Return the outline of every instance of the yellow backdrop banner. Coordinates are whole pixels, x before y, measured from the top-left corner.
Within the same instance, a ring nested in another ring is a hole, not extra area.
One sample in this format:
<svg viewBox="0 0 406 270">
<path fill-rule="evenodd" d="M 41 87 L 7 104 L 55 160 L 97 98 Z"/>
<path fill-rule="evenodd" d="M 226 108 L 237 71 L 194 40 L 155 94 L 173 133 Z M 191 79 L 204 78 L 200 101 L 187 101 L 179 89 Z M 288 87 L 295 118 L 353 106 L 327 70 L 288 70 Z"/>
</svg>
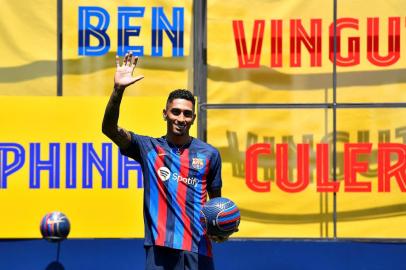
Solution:
<svg viewBox="0 0 406 270">
<path fill-rule="evenodd" d="M 107 95 L 111 90 L 111 75 L 114 71 L 116 54 L 123 54 L 123 51 L 132 50 L 137 55 L 141 55 L 135 73 L 153 79 L 143 82 L 142 88 L 127 92 L 132 96 L 165 96 L 172 90 L 179 88 L 193 89 L 193 58 L 191 53 L 192 39 L 192 0 L 175 1 L 151 1 L 147 0 L 135 1 L 122 0 L 118 1 L 75 0 L 64 2 L 64 51 L 64 81 L 63 86 L 64 94 L 69 96 L 84 95 Z"/>
<path fill-rule="evenodd" d="M 232 1 L 209 1 L 207 14 L 208 48 L 208 81 L 207 98 L 209 104 L 238 103 L 283 104 L 286 109 L 240 109 L 208 110 L 208 142 L 220 149 L 223 157 L 224 196 L 234 199 L 243 211 L 239 237 L 334 237 L 334 210 L 336 210 L 337 237 L 371 237 L 404 238 L 406 234 L 401 225 L 406 221 L 404 193 L 393 176 L 390 192 L 378 192 L 378 143 L 406 143 L 404 133 L 405 108 L 381 109 L 368 108 L 360 109 L 337 108 L 337 180 L 342 186 L 335 196 L 332 192 L 320 192 L 317 188 L 317 160 L 316 149 L 318 144 L 329 144 L 330 163 L 327 169 L 329 179 L 333 179 L 333 109 L 329 108 L 324 109 L 319 105 L 333 103 L 333 48 L 334 42 L 333 1 L 316 0 L 268 1 Z M 400 0 L 370 2 L 366 1 L 338 1 L 337 40 L 337 83 L 336 102 L 357 103 L 406 102 L 405 76 L 406 63 L 405 45 L 402 41 L 406 34 L 404 2 Z M 368 161 L 368 171 L 354 174 L 358 181 L 371 184 L 371 192 L 345 192 L 345 168 L 344 148 L 346 143 L 370 143 L 372 147 L 369 153 L 360 155 L 357 160 Z M 295 193 L 283 191 L 277 183 L 278 178 L 289 179 L 290 185 L 298 181 L 298 144 L 307 144 L 310 149 L 309 164 L 310 182 L 306 189 Z M 270 190 L 259 192 L 249 187 L 247 152 L 253 145 L 266 143 L 254 167 L 261 186 L 270 186 Z M 277 166 L 277 146 L 288 144 L 288 172 L 285 176 Z M 405 157 L 403 155 L 391 157 L 394 164 Z M 309 107 L 294 106 L 298 103 Z"/>
<path fill-rule="evenodd" d="M 0 101 L 0 120 L 2 124 L 0 135 L 0 166 L 2 171 L 0 189 L 0 213 L 1 217 L 0 238 L 31 238 L 40 236 L 39 225 L 42 217 L 48 212 L 58 210 L 66 214 L 71 223 L 71 237 L 143 237 L 142 199 L 143 195 L 141 171 L 137 165 L 119 155 L 118 149 L 100 130 L 105 107 L 109 99 L 102 97 L 2 97 Z M 124 96 L 121 107 L 119 125 L 140 134 L 158 137 L 165 134 L 166 126 L 162 119 L 162 111 L 158 109 L 165 107 L 166 97 L 137 98 Z M 192 132 L 196 133 L 195 127 Z"/>
<path fill-rule="evenodd" d="M 2 10 L 0 40 L 0 95 L 25 96 L 57 96 L 57 70 L 58 40 L 62 42 L 61 46 L 63 73 L 63 96 L 104 96 L 109 94 L 112 89 L 112 76 L 115 66 L 115 54 L 123 55 L 123 51 L 132 51 L 141 56 L 136 73 L 154 79 L 144 83 L 144 87 L 136 91 L 129 91 L 128 96 L 166 96 L 172 89 L 183 88 L 193 89 L 193 58 L 191 53 L 192 41 L 192 0 L 176 1 L 143 0 L 134 2 L 128 0 L 110 1 L 78 0 L 66 1 L 59 7 L 62 12 L 60 17 L 62 28 L 60 37 L 57 32 L 58 18 L 58 1 L 40 0 L 35 2 L 1 1 Z"/>
</svg>

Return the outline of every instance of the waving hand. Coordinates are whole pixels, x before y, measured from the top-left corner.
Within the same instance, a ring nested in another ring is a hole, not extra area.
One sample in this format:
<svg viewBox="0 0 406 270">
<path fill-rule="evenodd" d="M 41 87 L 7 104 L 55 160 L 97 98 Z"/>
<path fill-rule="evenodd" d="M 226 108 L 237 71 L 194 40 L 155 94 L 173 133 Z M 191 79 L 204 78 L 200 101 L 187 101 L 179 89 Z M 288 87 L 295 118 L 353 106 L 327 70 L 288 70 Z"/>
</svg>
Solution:
<svg viewBox="0 0 406 270">
<path fill-rule="evenodd" d="M 139 76 L 133 77 L 133 73 L 135 68 L 138 61 L 138 57 L 137 56 L 133 56 L 132 52 L 128 52 L 125 56 L 121 65 L 119 56 L 116 56 L 116 65 L 117 67 L 116 72 L 114 78 L 114 82 L 115 88 L 124 89 L 128 86 L 144 78 L 145 77 L 141 75 Z"/>
</svg>

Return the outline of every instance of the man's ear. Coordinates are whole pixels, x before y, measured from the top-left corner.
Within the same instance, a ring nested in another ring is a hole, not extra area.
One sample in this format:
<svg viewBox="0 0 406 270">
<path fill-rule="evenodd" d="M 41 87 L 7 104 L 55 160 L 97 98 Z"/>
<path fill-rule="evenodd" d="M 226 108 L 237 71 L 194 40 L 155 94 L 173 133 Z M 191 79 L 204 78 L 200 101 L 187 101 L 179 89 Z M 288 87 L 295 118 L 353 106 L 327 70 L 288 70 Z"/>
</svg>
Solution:
<svg viewBox="0 0 406 270">
<path fill-rule="evenodd" d="M 167 119 L 167 113 L 165 109 L 163 109 L 163 118 L 165 122 Z"/>
</svg>

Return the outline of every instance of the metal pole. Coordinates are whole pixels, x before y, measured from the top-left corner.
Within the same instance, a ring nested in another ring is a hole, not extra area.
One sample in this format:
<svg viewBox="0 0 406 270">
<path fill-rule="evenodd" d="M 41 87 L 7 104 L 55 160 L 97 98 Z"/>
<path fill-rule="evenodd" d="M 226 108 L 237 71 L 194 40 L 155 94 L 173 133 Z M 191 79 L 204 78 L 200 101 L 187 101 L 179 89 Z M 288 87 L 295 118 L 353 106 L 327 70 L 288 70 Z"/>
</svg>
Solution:
<svg viewBox="0 0 406 270">
<path fill-rule="evenodd" d="M 57 0 L 57 96 L 62 96 L 63 94 L 63 59 L 62 50 L 63 46 L 62 42 L 63 32 L 62 28 L 63 26 L 63 1 L 61 0 Z"/>
<path fill-rule="evenodd" d="M 334 0 L 333 17 L 334 28 L 333 41 L 334 56 L 333 67 L 333 125 L 333 181 L 337 181 L 337 140 L 337 72 L 336 68 L 337 52 L 337 30 L 336 26 L 337 18 L 337 0 Z M 337 195 L 334 191 L 333 198 L 333 236 L 335 240 L 337 237 Z"/>
<path fill-rule="evenodd" d="M 194 94 L 197 98 L 198 120 L 197 119 L 198 134 L 198 138 L 204 141 L 207 141 L 207 111 L 200 106 L 207 103 L 207 55 L 206 57 L 207 49 L 207 19 L 206 15 L 207 11 L 207 4 L 206 0 L 195 0 L 193 4 L 193 57 L 194 61 L 193 66 L 194 67 L 193 74 L 193 90 Z"/>
</svg>

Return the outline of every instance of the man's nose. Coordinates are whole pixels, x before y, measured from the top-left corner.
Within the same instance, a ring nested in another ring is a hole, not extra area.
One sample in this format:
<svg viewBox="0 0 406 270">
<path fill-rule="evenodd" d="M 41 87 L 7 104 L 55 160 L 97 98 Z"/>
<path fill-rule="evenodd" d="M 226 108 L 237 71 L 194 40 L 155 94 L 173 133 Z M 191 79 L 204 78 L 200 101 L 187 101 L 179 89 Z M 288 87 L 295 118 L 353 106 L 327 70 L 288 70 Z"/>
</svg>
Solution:
<svg viewBox="0 0 406 270">
<path fill-rule="evenodd" d="M 178 117 L 178 121 L 183 122 L 185 122 L 186 117 L 185 117 L 183 113 L 180 113 Z"/>
</svg>

